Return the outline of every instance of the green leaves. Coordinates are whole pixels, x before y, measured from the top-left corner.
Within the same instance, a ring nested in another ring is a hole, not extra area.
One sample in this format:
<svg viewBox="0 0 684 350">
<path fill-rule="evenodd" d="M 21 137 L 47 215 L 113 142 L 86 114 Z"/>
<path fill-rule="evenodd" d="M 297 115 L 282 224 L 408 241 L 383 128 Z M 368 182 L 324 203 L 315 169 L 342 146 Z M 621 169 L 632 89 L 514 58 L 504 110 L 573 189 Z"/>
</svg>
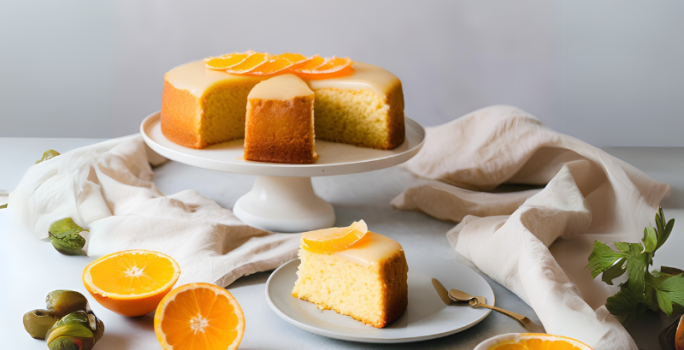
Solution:
<svg viewBox="0 0 684 350">
<path fill-rule="evenodd" d="M 608 298 L 606 302 L 606 307 L 609 311 L 613 315 L 624 324 L 629 323 L 642 313 L 647 310 L 647 306 L 642 296 L 641 296 L 622 290 L 613 296 Z"/>
<path fill-rule="evenodd" d="M 662 208 L 659 208 L 655 218 L 656 220 L 656 225 L 658 230 L 657 235 L 657 244 L 656 249 L 660 248 L 665 242 L 668 239 L 674 225 L 674 218 L 665 224 L 665 217 Z"/>
<path fill-rule="evenodd" d="M 82 249 L 85 245 L 86 241 L 79 233 L 85 230 L 79 226 L 70 218 L 64 218 L 51 224 L 48 234 L 53 246 L 61 253 L 67 255 L 85 255 Z"/>
<path fill-rule="evenodd" d="M 594 244 L 594 249 L 589 258 L 589 265 L 593 279 L 603 272 L 602 280 L 612 286 L 612 280 L 622 275 L 627 272 L 629 277 L 628 282 L 630 288 L 636 291 L 643 291 L 645 270 L 647 266 L 646 262 L 647 256 L 643 255 L 644 249 L 640 243 L 631 243 L 616 242 L 616 247 L 618 251 L 613 251 L 609 246 L 597 240 Z"/>
<path fill-rule="evenodd" d="M 626 282 L 620 284 L 621 291 L 606 300 L 606 308 L 623 323 L 628 323 L 649 308 L 655 311 L 661 310 L 668 316 L 672 314 L 676 306 L 684 307 L 684 270 L 668 267 L 662 267 L 660 271 L 648 272 L 648 268 L 652 264 L 655 253 L 667 240 L 674 226 L 673 218 L 667 224 L 661 207 L 656 214 L 656 227 L 645 227 L 642 243 L 635 243 L 615 242 L 616 251 L 600 241 L 595 241 L 592 253 L 589 257 L 589 266 L 593 279 L 602 273 L 602 280 L 608 284 L 612 285 L 614 279 L 626 273 L 628 277 Z"/>
<path fill-rule="evenodd" d="M 645 250 L 649 253 L 654 253 L 657 248 L 658 238 L 657 239 L 657 234 L 655 228 L 651 227 L 649 227 L 644 229 L 644 238 L 641 240 L 644 244 Z"/>
<path fill-rule="evenodd" d="M 54 150 L 51 149 L 44 152 L 40 160 L 36 161 L 35 165 L 36 164 L 37 164 L 55 157 L 60 155 L 60 153 Z"/>
</svg>

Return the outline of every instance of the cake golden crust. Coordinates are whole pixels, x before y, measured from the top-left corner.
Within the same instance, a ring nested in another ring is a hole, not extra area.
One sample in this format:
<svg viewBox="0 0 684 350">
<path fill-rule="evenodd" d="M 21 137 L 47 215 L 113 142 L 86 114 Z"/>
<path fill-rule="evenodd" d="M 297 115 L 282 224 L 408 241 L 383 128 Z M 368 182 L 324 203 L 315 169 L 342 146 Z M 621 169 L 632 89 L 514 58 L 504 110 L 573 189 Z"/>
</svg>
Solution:
<svg viewBox="0 0 684 350">
<path fill-rule="evenodd" d="M 199 103 L 199 99 L 186 90 L 181 90 L 177 89 L 165 79 L 163 89 L 161 115 L 161 123 L 162 133 L 171 141 L 182 146 L 197 149 L 207 147 L 200 141 L 199 126 L 199 119 L 191 117 L 201 114 L 201 109 Z"/>
</svg>

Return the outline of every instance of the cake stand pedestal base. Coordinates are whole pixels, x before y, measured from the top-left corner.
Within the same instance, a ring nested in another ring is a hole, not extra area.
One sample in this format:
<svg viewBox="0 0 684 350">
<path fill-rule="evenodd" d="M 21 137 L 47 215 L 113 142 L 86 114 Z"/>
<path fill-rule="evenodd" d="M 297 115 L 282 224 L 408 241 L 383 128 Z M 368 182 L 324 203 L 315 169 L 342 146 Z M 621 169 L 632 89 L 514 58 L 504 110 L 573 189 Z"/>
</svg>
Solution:
<svg viewBox="0 0 684 350">
<path fill-rule="evenodd" d="M 335 224 L 335 214 L 332 206 L 315 194 L 310 177 L 293 177 L 257 176 L 256 181 L 251 191 L 238 199 L 234 206 L 233 210 L 236 216 L 248 225 L 267 230 L 282 232 L 302 232 L 331 227 Z"/>
</svg>

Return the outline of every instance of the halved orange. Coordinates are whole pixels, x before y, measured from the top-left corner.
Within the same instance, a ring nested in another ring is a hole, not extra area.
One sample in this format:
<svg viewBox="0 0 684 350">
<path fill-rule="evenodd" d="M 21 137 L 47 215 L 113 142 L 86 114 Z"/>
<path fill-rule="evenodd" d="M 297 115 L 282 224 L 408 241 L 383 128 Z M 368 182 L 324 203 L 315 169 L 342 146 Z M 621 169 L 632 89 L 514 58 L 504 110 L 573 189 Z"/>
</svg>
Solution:
<svg viewBox="0 0 684 350">
<path fill-rule="evenodd" d="M 211 57 L 205 58 L 205 64 L 207 68 L 217 70 L 224 70 L 234 66 L 241 63 L 247 59 L 251 55 L 255 52 L 250 50 L 241 53 L 237 52 L 232 53 L 223 55 L 219 57 Z"/>
<path fill-rule="evenodd" d="M 247 58 L 242 62 L 227 69 L 226 68 L 226 72 L 234 74 L 244 74 L 249 72 L 253 70 L 263 64 L 269 61 L 270 56 L 269 53 L 253 53 Z"/>
<path fill-rule="evenodd" d="M 590 347 L 580 341 L 567 337 L 547 334 L 527 333 L 522 334 L 508 334 L 489 339 L 493 341 L 489 346 L 483 349 L 492 350 L 592 350 Z M 481 349 L 479 345 L 476 349 Z"/>
<path fill-rule="evenodd" d="M 167 255 L 158 252 L 143 250 L 129 250 L 106 255 L 92 262 L 84 269 L 82 279 L 87 290 L 99 303 L 108 309 L 124 316 L 141 316 L 154 311 L 160 301 L 173 287 L 180 275 L 180 267 L 174 259 Z"/>
<path fill-rule="evenodd" d="M 348 227 L 323 229 L 302 233 L 302 247 L 309 251 L 317 253 L 330 253 L 341 250 L 347 249 L 360 240 L 368 231 L 366 223 L 362 220 L 358 221 Z"/>
<path fill-rule="evenodd" d="M 225 289 L 212 284 L 204 283 L 191 283 L 179 287 L 171 291 L 158 305 L 154 319 L 154 327 L 157 338 L 163 349 L 168 350 L 232 350 L 238 347 L 243 337 L 245 326 L 245 320 L 243 312 L 237 300 Z"/>
</svg>

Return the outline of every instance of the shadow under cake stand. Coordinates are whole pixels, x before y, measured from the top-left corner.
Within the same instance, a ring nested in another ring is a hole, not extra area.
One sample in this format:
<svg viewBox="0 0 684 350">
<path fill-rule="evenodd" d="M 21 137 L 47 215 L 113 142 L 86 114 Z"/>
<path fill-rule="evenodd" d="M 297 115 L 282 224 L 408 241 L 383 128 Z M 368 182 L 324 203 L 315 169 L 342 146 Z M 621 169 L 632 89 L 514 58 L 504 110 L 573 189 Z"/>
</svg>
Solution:
<svg viewBox="0 0 684 350">
<path fill-rule="evenodd" d="M 425 130 L 421 125 L 409 118 L 405 118 L 406 139 L 403 144 L 392 150 L 379 150 L 317 140 L 316 151 L 320 156 L 317 162 L 312 164 L 289 164 L 246 161 L 242 158 L 244 151 L 243 140 L 236 140 L 215 145 L 202 149 L 194 149 L 181 146 L 170 141 L 161 132 L 160 112 L 156 112 L 145 118 L 141 125 L 140 130 L 146 144 L 157 153 L 171 160 L 201 168 L 239 174 L 256 175 L 256 180 L 252 190 L 238 199 L 233 209 L 235 215 L 248 225 L 276 232 L 301 232 L 334 226 L 335 214 L 332 206 L 317 195 L 313 189 L 311 177 L 339 175 L 366 172 L 386 168 L 405 162 L 417 154 L 425 141 Z"/>
</svg>

